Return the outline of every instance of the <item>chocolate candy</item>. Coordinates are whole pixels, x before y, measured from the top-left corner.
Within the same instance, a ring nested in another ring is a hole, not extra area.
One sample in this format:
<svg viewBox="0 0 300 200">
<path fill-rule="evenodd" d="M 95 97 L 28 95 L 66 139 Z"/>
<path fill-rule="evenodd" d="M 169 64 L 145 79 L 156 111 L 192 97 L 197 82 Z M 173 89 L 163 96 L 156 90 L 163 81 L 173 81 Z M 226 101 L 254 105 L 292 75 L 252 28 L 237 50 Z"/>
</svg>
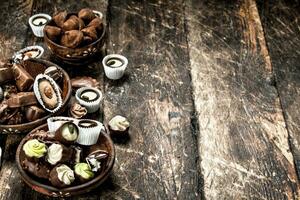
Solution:
<svg viewBox="0 0 300 200">
<path fill-rule="evenodd" d="M 49 178 L 50 172 L 50 168 L 48 166 L 41 163 L 37 163 L 29 161 L 30 160 L 25 159 L 22 164 L 23 168 L 30 173 L 40 178 L 47 179 Z"/>
<path fill-rule="evenodd" d="M 55 66 L 51 66 L 47 68 L 44 72 L 45 75 L 47 75 L 57 82 L 60 82 L 62 80 L 63 76 L 63 74 L 61 70 Z"/>
<path fill-rule="evenodd" d="M 54 26 L 47 25 L 45 28 L 45 31 L 50 40 L 55 41 L 56 41 L 61 34 L 62 31 L 61 28 Z"/>
<path fill-rule="evenodd" d="M 42 109 L 36 106 L 30 106 L 26 108 L 25 109 L 25 114 L 26 118 L 29 122 L 34 121 L 42 117 L 45 113 L 46 112 Z"/>
<path fill-rule="evenodd" d="M 67 123 L 62 124 L 60 128 L 55 132 L 55 139 L 60 142 L 64 144 L 71 144 L 75 142 L 77 140 L 79 132 L 78 128 L 74 123 L 70 122 L 65 122 Z"/>
<path fill-rule="evenodd" d="M 6 82 L 14 79 L 13 73 L 12 72 L 12 68 L 10 67 L 4 67 L 0 68 L 0 84 L 2 84 Z"/>
<path fill-rule="evenodd" d="M 73 170 L 69 167 L 67 165 L 61 164 L 62 165 L 58 165 L 51 170 L 49 179 L 53 186 L 58 187 L 56 188 L 61 188 L 69 186 L 75 181 L 75 178 Z"/>
<path fill-rule="evenodd" d="M 8 125 L 12 125 L 19 124 L 23 123 L 24 119 L 24 117 L 22 113 L 17 109 L 15 113 L 12 115 L 11 116 L 8 120 L 7 123 Z"/>
<path fill-rule="evenodd" d="M 9 99 L 7 101 L 9 109 L 10 108 L 17 108 L 30 105 L 35 105 L 37 104 L 37 100 L 34 93 L 32 92 L 22 92 L 15 94 L 11 95 Z"/>
<path fill-rule="evenodd" d="M 76 118 L 76 119 L 80 119 L 87 115 L 87 110 L 83 105 L 82 107 L 79 103 L 75 103 L 70 107 L 69 114 L 70 116 Z"/>
<path fill-rule="evenodd" d="M 62 37 L 61 40 L 61 44 L 64 46 L 71 48 L 75 48 L 80 45 L 83 40 L 83 33 L 81 31 L 77 30 L 69 30 L 71 31 L 66 31 Z"/>
<path fill-rule="evenodd" d="M 8 99 L 12 94 L 16 94 L 17 93 L 17 89 L 16 86 L 12 85 L 5 85 L 3 89 L 4 89 L 4 99 Z"/>
<path fill-rule="evenodd" d="M 77 89 L 83 87 L 89 87 L 100 88 L 100 84 L 97 80 L 92 78 L 93 77 L 83 76 L 81 77 L 76 77 L 71 79 L 71 82 L 72 88 Z"/>
<path fill-rule="evenodd" d="M 55 22 L 58 27 L 62 28 L 66 19 L 67 15 L 67 12 L 65 11 L 61 12 L 60 12 L 54 16 L 53 17 L 54 22 Z"/>
<path fill-rule="evenodd" d="M 51 164 L 51 165 L 55 165 L 59 163 L 62 163 L 71 162 L 71 161 L 74 157 L 75 151 L 73 148 L 67 147 L 62 144 L 60 144 L 54 143 L 50 145 L 47 151 L 47 155 L 46 158 L 47 162 Z"/>
<path fill-rule="evenodd" d="M 87 22 L 88 22 L 90 21 L 96 17 L 94 13 L 91 9 L 87 8 L 83 8 L 85 9 L 81 9 L 78 14 L 78 17 Z"/>
<path fill-rule="evenodd" d="M 86 158 L 86 161 L 90 167 L 93 172 L 95 172 L 100 171 L 101 167 L 101 163 L 105 161 L 105 160 L 108 156 L 108 153 L 105 151 L 100 149 L 96 149 L 90 153 Z M 93 147 L 95 147 L 94 145 Z"/>
<path fill-rule="evenodd" d="M 28 91 L 32 86 L 34 82 L 34 80 L 32 76 L 20 65 L 18 64 L 14 64 L 12 68 L 15 80 L 16 80 L 16 84 L 19 90 L 22 91 Z"/>
</svg>

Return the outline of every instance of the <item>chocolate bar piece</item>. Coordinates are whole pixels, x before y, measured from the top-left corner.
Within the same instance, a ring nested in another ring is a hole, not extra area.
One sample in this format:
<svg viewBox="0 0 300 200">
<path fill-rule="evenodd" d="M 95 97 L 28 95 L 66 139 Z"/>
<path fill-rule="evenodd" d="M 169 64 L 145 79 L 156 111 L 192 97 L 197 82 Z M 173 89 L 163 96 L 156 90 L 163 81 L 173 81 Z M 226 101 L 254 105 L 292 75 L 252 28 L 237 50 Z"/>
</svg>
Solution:
<svg viewBox="0 0 300 200">
<path fill-rule="evenodd" d="M 12 68 L 10 67 L 4 67 L 0 68 L 0 84 L 2 84 L 6 82 L 14 79 L 13 73 L 12 72 Z"/>
<path fill-rule="evenodd" d="M 26 106 L 32 105 L 36 105 L 37 104 L 37 100 L 35 96 L 34 92 L 22 92 L 15 94 L 11 95 L 11 96 L 7 101 L 9 109 L 10 108 L 16 108 Z"/>
<path fill-rule="evenodd" d="M 18 64 L 14 64 L 12 68 L 13 69 L 13 73 L 16 81 L 16 84 L 19 90 L 23 92 L 24 91 L 29 90 L 32 86 L 34 82 L 34 80 L 32 76 L 20 65 Z"/>
</svg>

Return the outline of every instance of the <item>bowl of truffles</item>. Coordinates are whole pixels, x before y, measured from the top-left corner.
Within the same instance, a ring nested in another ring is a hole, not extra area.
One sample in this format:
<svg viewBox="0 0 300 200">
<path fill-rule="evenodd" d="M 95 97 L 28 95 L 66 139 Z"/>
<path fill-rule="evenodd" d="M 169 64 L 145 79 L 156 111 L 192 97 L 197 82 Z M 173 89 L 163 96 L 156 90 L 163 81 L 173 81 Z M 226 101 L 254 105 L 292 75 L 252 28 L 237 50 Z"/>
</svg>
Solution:
<svg viewBox="0 0 300 200">
<path fill-rule="evenodd" d="M 103 21 L 103 16 L 101 12 L 86 8 L 81 10 L 77 13 L 67 13 L 67 11 L 63 11 L 56 14 L 51 19 L 47 24 L 44 29 L 44 40 L 46 44 L 52 53 L 61 60 L 65 62 L 65 63 L 76 64 L 84 63 L 92 58 L 96 53 L 100 51 L 104 44 L 105 36 L 105 27 Z"/>
<path fill-rule="evenodd" d="M 18 147 L 16 154 L 16 161 L 18 169 L 24 182 L 33 189 L 43 194 L 53 197 L 66 197 L 86 193 L 97 187 L 106 180 L 112 170 L 115 158 L 115 152 L 113 143 L 108 135 L 110 131 L 104 127 L 103 124 L 95 120 L 85 119 L 78 119 L 67 117 L 54 117 L 49 119 L 47 123 L 31 131 L 21 142 Z"/>
<path fill-rule="evenodd" d="M 66 108 L 71 96 L 71 83 L 68 74 L 61 68 L 55 64 L 44 60 L 32 58 L 21 62 L 12 64 L 11 63 L 7 63 L 0 67 L 0 133 L 4 134 L 13 133 L 22 133 L 30 131 L 33 129 L 46 122 L 47 119 L 53 115 L 57 115 L 63 112 Z"/>
</svg>

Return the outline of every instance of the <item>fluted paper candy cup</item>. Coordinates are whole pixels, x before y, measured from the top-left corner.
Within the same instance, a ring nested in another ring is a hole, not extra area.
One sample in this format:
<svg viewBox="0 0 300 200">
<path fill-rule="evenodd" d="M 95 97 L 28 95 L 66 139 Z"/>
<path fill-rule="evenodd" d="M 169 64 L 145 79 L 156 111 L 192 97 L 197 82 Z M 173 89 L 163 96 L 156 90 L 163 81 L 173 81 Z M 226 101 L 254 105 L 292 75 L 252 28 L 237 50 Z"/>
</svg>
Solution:
<svg viewBox="0 0 300 200">
<path fill-rule="evenodd" d="M 43 30 L 48 21 L 52 20 L 51 19 L 51 16 L 47 14 L 41 13 L 34 15 L 29 18 L 29 23 L 32 30 L 35 36 L 39 37 L 43 37 L 44 35 Z"/>
<path fill-rule="evenodd" d="M 127 58 L 121 55 L 117 54 L 112 54 L 105 56 L 104 59 L 103 58 L 102 63 L 104 67 L 105 74 L 107 77 L 108 78 L 114 80 L 120 79 L 124 74 L 128 64 L 128 62 Z"/>
<path fill-rule="evenodd" d="M 79 134 L 79 135 L 77 139 L 77 143 L 83 145 L 93 145 L 97 143 L 99 136 L 101 132 L 104 128 L 103 124 L 99 122 L 94 120 L 85 119 L 78 122 Z"/>
</svg>

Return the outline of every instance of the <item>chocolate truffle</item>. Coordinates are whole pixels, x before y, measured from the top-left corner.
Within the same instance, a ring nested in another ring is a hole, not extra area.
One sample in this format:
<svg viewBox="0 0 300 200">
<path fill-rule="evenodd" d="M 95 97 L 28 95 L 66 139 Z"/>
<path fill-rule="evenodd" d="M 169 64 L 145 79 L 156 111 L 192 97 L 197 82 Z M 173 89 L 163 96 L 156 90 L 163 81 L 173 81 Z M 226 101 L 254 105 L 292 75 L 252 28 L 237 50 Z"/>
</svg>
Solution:
<svg viewBox="0 0 300 200">
<path fill-rule="evenodd" d="M 22 165 L 23 169 L 27 171 L 35 176 L 39 178 L 48 179 L 50 174 L 50 169 L 48 165 L 43 164 L 39 162 L 32 162 L 26 159 L 22 162 Z"/>
<path fill-rule="evenodd" d="M 86 182 L 94 177 L 94 173 L 91 169 L 89 165 L 86 163 L 77 163 L 74 168 L 75 176 L 78 177 L 81 183 L 85 183 Z"/>
<path fill-rule="evenodd" d="M 88 36 L 88 37 L 92 38 L 93 41 L 97 40 L 98 37 L 97 34 L 96 28 L 93 26 L 89 26 L 91 27 L 87 27 L 81 30 L 83 32 L 84 36 Z"/>
<path fill-rule="evenodd" d="M 101 163 L 105 161 L 105 160 L 108 156 L 108 153 L 106 151 L 98 149 L 99 150 L 96 150 L 90 153 L 86 158 L 86 160 L 88 164 L 92 170 L 93 172 L 97 172 L 100 171 L 101 167 Z"/>
<path fill-rule="evenodd" d="M 76 119 L 80 119 L 87 115 L 87 109 L 83 106 L 82 106 L 78 103 L 74 103 L 70 108 L 69 114 L 71 115 L 69 116 L 76 118 Z"/>
<path fill-rule="evenodd" d="M 122 116 L 118 115 L 114 117 L 109 121 L 108 126 L 110 130 L 111 135 L 114 136 L 121 136 L 128 133 L 129 128 L 130 124 L 126 118 Z"/>
<path fill-rule="evenodd" d="M 65 20 L 66 22 L 67 12 L 65 11 L 61 12 L 60 12 L 54 16 L 53 15 L 53 19 L 57 26 L 61 28 L 63 27 Z"/>
<path fill-rule="evenodd" d="M 81 9 L 78 13 L 78 17 L 85 21 L 85 22 L 89 22 L 95 18 L 96 17 L 94 13 L 91 9 L 85 8 L 83 9 Z"/>
<path fill-rule="evenodd" d="M 101 33 L 101 32 L 103 29 L 103 22 L 101 18 L 97 17 L 91 21 L 87 26 L 88 27 L 93 27 L 99 32 L 97 33 Z"/>
<path fill-rule="evenodd" d="M 69 18 L 69 19 L 64 22 L 62 29 L 65 31 L 76 30 L 80 30 L 80 27 L 81 29 L 84 25 L 83 21 L 81 20 L 80 22 L 80 20 L 77 16 L 73 15 Z"/>
<path fill-rule="evenodd" d="M 50 177 L 49 179 L 53 186 L 58 187 L 56 188 L 61 188 L 69 186 L 74 182 L 75 178 L 73 170 L 71 168 L 64 164 L 61 164 L 52 169 L 50 173 Z"/>
<path fill-rule="evenodd" d="M 69 162 L 71 161 L 73 157 L 75 152 L 74 151 L 72 148 L 68 148 L 65 146 L 61 144 L 54 143 L 50 145 L 47 151 L 46 161 L 52 165 L 55 165 L 59 163 L 64 163 Z"/>
<path fill-rule="evenodd" d="M 24 144 L 22 149 L 24 152 L 27 158 L 32 161 L 36 161 L 41 158 L 45 156 L 47 152 L 47 148 L 45 144 L 41 142 L 36 139 L 30 139 Z"/>
<path fill-rule="evenodd" d="M 61 28 L 54 26 L 47 25 L 45 28 L 45 31 L 50 40 L 55 41 L 56 41 L 59 39 L 59 35 L 60 36 L 62 31 Z"/>
<path fill-rule="evenodd" d="M 0 84 L 2 84 L 9 81 L 13 80 L 14 78 L 12 71 L 12 68 L 10 67 L 0 67 Z"/>
<path fill-rule="evenodd" d="M 63 35 L 61 39 L 61 44 L 64 46 L 71 48 L 76 48 L 83 40 L 83 33 L 81 31 L 77 30 L 69 30 L 71 31 L 66 31 Z"/>
<path fill-rule="evenodd" d="M 55 132 L 55 139 L 60 142 L 64 144 L 71 144 L 75 142 L 77 140 L 78 136 L 79 133 L 78 128 L 74 123 L 70 122 L 65 122 L 67 123 L 62 124 L 60 128 Z"/>
<path fill-rule="evenodd" d="M 46 112 L 42 109 L 34 105 L 32 106 L 28 106 L 30 107 L 25 108 L 25 113 L 26 119 L 30 122 L 34 121 L 41 118 L 45 113 Z"/>
</svg>

